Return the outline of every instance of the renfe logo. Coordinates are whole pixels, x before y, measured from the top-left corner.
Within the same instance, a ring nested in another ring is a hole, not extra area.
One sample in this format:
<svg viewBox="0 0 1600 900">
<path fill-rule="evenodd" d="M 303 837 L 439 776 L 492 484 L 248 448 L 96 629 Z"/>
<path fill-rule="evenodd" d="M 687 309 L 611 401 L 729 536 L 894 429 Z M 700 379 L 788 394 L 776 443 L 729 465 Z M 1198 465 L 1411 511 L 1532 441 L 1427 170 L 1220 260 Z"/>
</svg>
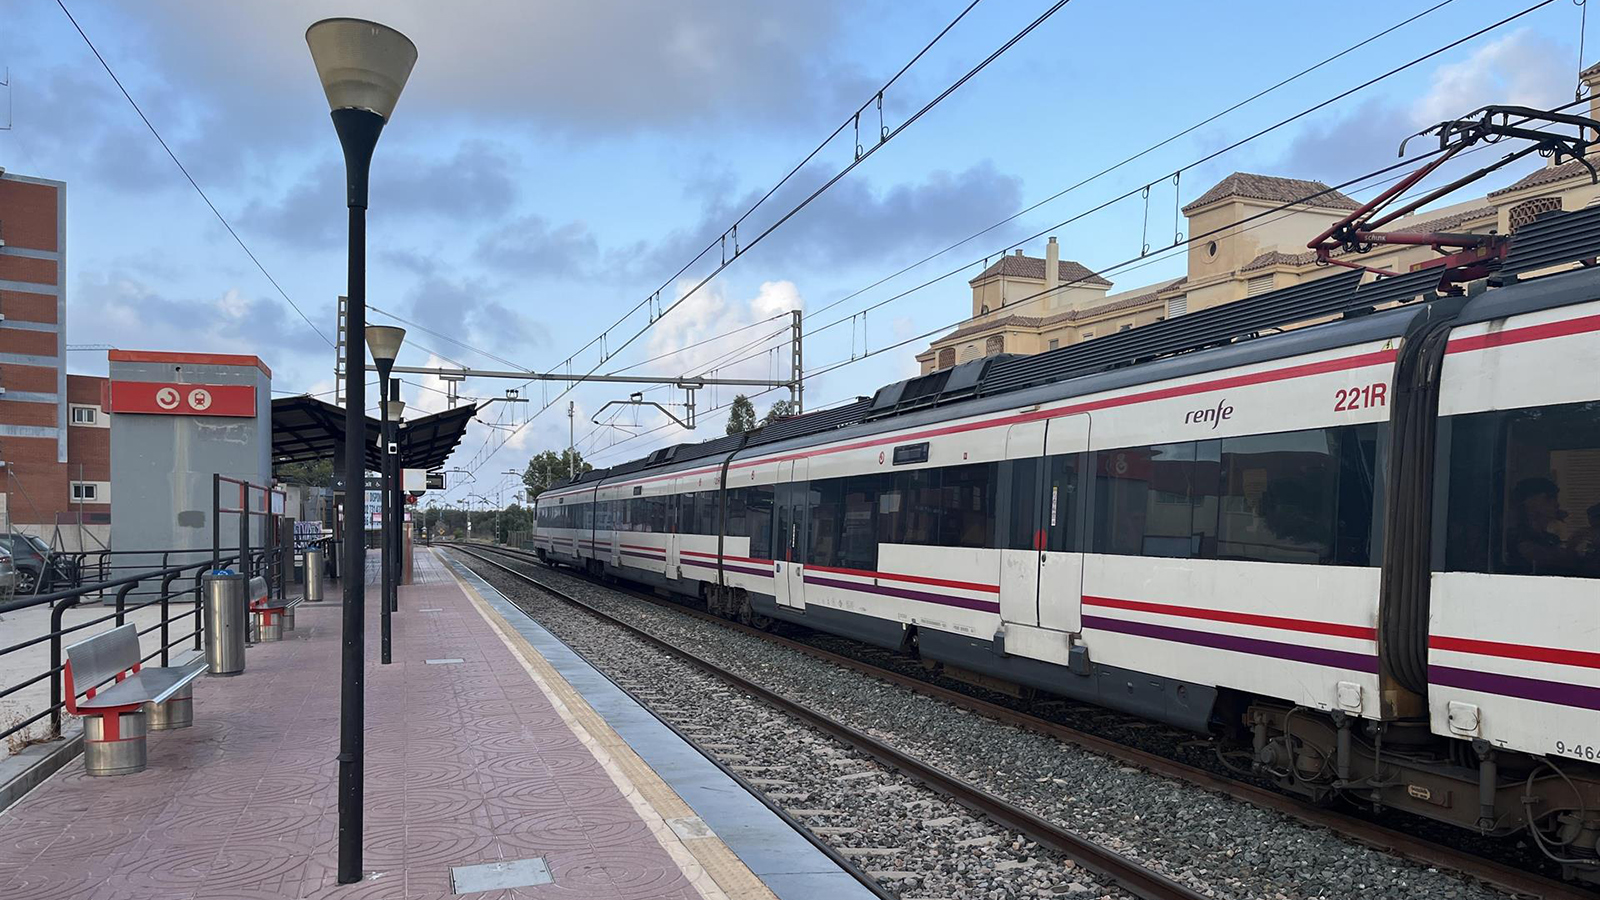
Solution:
<svg viewBox="0 0 1600 900">
<path fill-rule="evenodd" d="M 1210 422 L 1212 429 L 1217 428 L 1221 421 L 1231 419 L 1234 410 L 1233 406 L 1227 404 L 1225 398 L 1219 401 L 1217 407 L 1210 409 L 1196 410 L 1188 412 L 1185 417 L 1185 424 L 1196 424 Z"/>
</svg>

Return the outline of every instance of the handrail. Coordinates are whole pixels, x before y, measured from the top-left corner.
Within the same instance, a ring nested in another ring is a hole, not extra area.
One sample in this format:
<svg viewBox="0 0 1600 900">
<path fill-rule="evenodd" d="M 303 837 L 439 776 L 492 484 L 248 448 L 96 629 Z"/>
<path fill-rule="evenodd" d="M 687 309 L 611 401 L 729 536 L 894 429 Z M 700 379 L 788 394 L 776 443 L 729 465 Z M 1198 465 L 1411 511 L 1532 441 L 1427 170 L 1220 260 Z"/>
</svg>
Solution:
<svg viewBox="0 0 1600 900">
<path fill-rule="evenodd" d="M 65 708 L 63 655 L 65 638 L 108 623 L 124 624 L 129 614 L 150 607 L 159 607 L 160 620 L 139 630 L 141 636 L 159 631 L 159 646 L 141 661 L 159 657 L 163 666 L 170 662 L 172 648 L 193 639 L 194 650 L 202 649 L 204 628 L 202 579 L 205 572 L 240 561 L 238 554 L 213 559 L 209 550 L 120 551 L 161 556 L 166 563 L 172 554 L 199 552 L 206 557 L 198 561 L 149 569 L 64 590 L 0 603 L 0 613 L 50 606 L 49 631 L 0 648 L 0 657 L 49 642 L 49 667 L 16 683 L 0 687 L 1 699 L 48 680 L 49 704 L 0 732 L 1 742 L 48 718 L 50 739 L 61 737 L 62 713 Z M 115 590 L 114 604 L 103 615 L 70 625 L 64 624 L 64 615 L 89 595 L 101 594 Z M 270 546 L 250 553 L 240 568 L 256 562 L 267 568 L 280 562 L 284 547 Z M 193 616 L 193 630 L 173 635 L 173 626 Z M 173 600 L 184 600 L 192 595 L 195 602 L 178 605 L 183 611 L 174 613 Z M 153 581 L 159 588 L 140 591 L 135 588 Z M 99 685 L 75 685 L 76 690 L 85 691 Z M 131 602 L 129 597 L 146 598 Z"/>
</svg>

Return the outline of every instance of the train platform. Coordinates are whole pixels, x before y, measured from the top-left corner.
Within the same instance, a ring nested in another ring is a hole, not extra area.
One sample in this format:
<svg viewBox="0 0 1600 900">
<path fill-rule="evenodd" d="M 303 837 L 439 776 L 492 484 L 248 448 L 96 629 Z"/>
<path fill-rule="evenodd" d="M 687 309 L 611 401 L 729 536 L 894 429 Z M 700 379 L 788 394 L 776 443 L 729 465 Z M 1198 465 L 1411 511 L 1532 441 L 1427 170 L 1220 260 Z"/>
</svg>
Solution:
<svg viewBox="0 0 1600 900">
<path fill-rule="evenodd" d="M 366 684 L 365 878 L 357 884 L 336 884 L 341 617 L 337 590 L 298 610 L 297 629 L 280 642 L 252 646 L 242 676 L 203 679 L 195 685 L 195 726 L 149 736 L 149 768 L 135 775 L 93 778 L 75 760 L 0 813 L 0 897 L 90 900 L 313 898 L 583 898 L 587 900 L 743 900 L 873 896 L 773 812 L 471 572 L 418 547 L 413 584 L 402 588 L 393 626 L 393 665 L 379 666 L 379 618 L 369 591 Z"/>
</svg>

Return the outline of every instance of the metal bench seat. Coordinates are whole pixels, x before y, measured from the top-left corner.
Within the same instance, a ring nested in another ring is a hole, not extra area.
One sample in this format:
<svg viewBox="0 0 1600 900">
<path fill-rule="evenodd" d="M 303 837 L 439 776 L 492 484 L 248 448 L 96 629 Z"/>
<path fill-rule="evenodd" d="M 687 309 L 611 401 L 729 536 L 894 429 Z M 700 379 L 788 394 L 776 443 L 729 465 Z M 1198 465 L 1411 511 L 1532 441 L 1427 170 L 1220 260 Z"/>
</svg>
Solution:
<svg viewBox="0 0 1600 900">
<path fill-rule="evenodd" d="M 177 667 L 143 667 L 137 627 L 129 623 L 65 647 L 64 674 L 67 712 L 84 717 L 84 750 L 86 771 L 92 775 L 128 774 L 144 770 L 146 762 L 146 731 L 185 727 L 192 724 L 192 683 L 207 667 L 202 659 Z"/>
<path fill-rule="evenodd" d="M 262 643 L 282 640 L 283 632 L 295 630 L 295 609 L 302 601 L 302 597 L 278 599 L 272 596 L 264 579 L 258 576 L 250 579 L 248 587 L 250 600 L 248 605 L 254 616 L 256 639 Z"/>
<path fill-rule="evenodd" d="M 163 703 L 182 690 L 207 670 L 204 659 L 199 659 L 184 666 L 170 667 L 142 668 L 110 687 L 97 692 L 95 696 L 75 703 L 80 713 L 101 711 L 122 706 Z"/>
</svg>

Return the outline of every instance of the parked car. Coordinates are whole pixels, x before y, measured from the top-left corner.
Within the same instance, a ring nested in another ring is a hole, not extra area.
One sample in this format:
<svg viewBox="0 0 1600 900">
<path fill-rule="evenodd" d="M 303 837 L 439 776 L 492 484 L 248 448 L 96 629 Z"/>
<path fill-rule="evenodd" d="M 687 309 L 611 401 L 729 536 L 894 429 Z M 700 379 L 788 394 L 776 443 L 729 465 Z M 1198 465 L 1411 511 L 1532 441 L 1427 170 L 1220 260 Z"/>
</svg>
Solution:
<svg viewBox="0 0 1600 900">
<path fill-rule="evenodd" d="M 76 566 L 70 558 L 56 553 L 42 539 L 34 536 L 14 532 L 0 536 L 0 546 L 10 552 L 15 570 L 15 593 L 23 595 L 48 592 L 70 586 L 76 579 Z"/>
<path fill-rule="evenodd" d="M 0 548 L 0 601 L 12 599 L 16 591 L 17 571 L 13 558 L 9 550 Z"/>
</svg>

